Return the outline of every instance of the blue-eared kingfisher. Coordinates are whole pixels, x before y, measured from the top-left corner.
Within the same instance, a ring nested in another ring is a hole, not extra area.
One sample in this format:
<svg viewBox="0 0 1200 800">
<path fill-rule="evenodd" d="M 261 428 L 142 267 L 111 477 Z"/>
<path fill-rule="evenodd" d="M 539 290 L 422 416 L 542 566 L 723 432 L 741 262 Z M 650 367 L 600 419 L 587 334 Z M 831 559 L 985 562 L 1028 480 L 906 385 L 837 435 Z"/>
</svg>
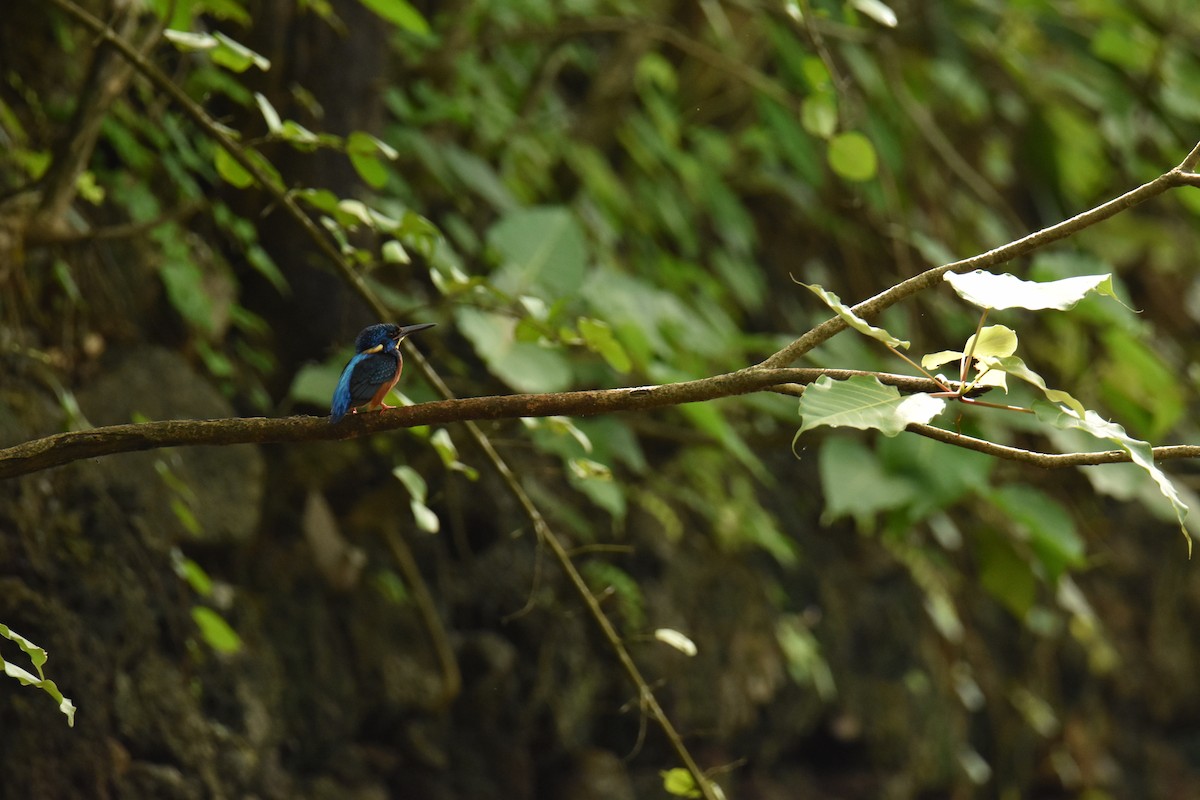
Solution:
<svg viewBox="0 0 1200 800">
<path fill-rule="evenodd" d="M 337 423 L 350 411 L 360 406 L 383 409 L 392 408 L 383 401 L 399 379 L 403 366 L 403 360 L 399 348 L 400 342 L 410 334 L 433 327 L 436 323 L 426 323 L 403 326 L 390 323 L 379 323 L 361 330 L 355 341 L 355 354 L 343 370 L 332 399 L 330 422 Z"/>
</svg>

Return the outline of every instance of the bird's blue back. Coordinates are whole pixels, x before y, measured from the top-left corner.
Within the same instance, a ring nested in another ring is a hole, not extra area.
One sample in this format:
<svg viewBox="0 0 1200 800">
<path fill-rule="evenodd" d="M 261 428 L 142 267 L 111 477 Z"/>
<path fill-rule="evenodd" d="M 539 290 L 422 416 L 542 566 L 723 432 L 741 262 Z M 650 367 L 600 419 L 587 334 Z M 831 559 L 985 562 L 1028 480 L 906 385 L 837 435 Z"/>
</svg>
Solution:
<svg viewBox="0 0 1200 800">
<path fill-rule="evenodd" d="M 382 408 L 389 408 L 383 401 L 382 394 L 398 379 L 403 362 L 398 346 L 407 335 L 434 327 L 436 323 L 420 323 L 401 327 L 393 323 L 379 323 L 363 329 L 356 338 L 355 345 L 356 354 L 345 367 L 341 375 L 332 400 L 330 422 L 337 423 L 353 408 L 373 400 Z"/>
<path fill-rule="evenodd" d="M 359 351 L 344 368 L 334 394 L 331 410 L 331 422 L 339 422 L 351 408 L 369 401 L 381 386 L 391 381 L 400 365 L 400 355 L 396 348 L 396 343 L 381 330 L 382 341 L 376 341 L 374 337 L 368 336 L 369 328 L 356 340 L 356 347 Z M 385 349 L 381 352 L 368 353 L 361 350 L 370 349 L 381 343 Z M 385 328 L 381 325 L 371 328 Z"/>
</svg>

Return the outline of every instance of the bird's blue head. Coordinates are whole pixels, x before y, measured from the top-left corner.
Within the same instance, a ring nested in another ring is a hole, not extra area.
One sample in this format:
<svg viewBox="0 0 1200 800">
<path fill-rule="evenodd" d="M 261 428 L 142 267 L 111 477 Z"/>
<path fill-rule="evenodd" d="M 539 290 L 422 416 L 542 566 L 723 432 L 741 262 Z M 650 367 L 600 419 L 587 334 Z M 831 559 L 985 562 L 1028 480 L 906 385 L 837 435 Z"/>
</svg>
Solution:
<svg viewBox="0 0 1200 800">
<path fill-rule="evenodd" d="M 401 326 L 391 323 L 380 323 L 365 328 L 358 335 L 355 342 L 355 353 L 374 352 L 387 352 L 394 351 L 402 340 L 407 336 L 418 331 L 433 327 L 435 323 L 424 323 L 406 326 Z"/>
</svg>

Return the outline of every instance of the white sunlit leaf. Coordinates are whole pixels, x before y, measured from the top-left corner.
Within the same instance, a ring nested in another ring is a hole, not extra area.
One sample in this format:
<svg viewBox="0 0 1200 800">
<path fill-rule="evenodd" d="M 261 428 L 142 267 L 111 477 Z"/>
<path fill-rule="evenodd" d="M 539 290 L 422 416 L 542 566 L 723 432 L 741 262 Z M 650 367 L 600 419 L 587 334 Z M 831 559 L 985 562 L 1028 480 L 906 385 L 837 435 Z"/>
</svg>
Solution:
<svg viewBox="0 0 1200 800">
<path fill-rule="evenodd" d="M 663 628 L 659 628 L 654 633 L 655 639 L 669 646 L 690 657 L 696 656 L 698 650 L 694 642 L 688 637 L 682 633 L 673 629 Z"/>
<path fill-rule="evenodd" d="M 1111 274 L 1081 276 L 1046 282 L 1025 281 L 1007 273 L 997 274 L 978 270 L 962 274 L 947 272 L 943 277 L 964 300 L 982 308 L 995 309 L 1022 308 L 1030 310 L 1069 310 L 1091 292 L 1118 299 L 1113 288 Z"/>
<path fill-rule="evenodd" d="M 277 111 L 266 96 L 259 92 L 255 92 L 254 97 L 260 111 L 269 130 L 272 134 L 277 133 L 282 127 L 282 121 Z"/>
<path fill-rule="evenodd" d="M 880 24 L 890 28 L 895 28 L 898 24 L 897 14 L 887 5 L 879 0 L 851 0 L 851 4 L 856 9 Z"/>
<path fill-rule="evenodd" d="M 437 533 L 440 529 L 440 520 L 436 514 L 428 506 L 414 498 L 410 500 L 410 507 L 418 527 L 422 530 L 428 533 Z"/>
<path fill-rule="evenodd" d="M 394 263 L 407 264 L 411 263 L 411 258 L 401 242 L 393 239 L 385 242 L 381 249 L 381 253 L 384 261 L 390 263 Z"/>
<path fill-rule="evenodd" d="M 411 467 L 406 465 L 402 465 L 393 468 L 393 474 L 405 487 L 413 499 L 421 503 L 425 501 L 427 494 L 427 484 L 423 477 Z"/>
<path fill-rule="evenodd" d="M 168 29 L 163 32 L 163 37 L 179 50 L 184 52 L 210 50 L 219 46 L 219 42 L 210 34 Z"/>
</svg>

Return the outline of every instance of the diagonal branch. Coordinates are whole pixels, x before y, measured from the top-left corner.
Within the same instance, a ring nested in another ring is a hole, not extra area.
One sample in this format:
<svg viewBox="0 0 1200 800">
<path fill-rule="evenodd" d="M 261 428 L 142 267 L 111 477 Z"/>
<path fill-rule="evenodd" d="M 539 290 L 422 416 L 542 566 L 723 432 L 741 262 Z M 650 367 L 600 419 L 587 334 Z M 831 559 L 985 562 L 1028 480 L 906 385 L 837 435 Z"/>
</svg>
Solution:
<svg viewBox="0 0 1200 800">
<path fill-rule="evenodd" d="M 1056 241 L 1061 240 L 1176 187 L 1199 185 L 1200 177 L 1192 171 L 1200 159 L 1200 142 L 1179 165 L 1149 182 L 1076 216 L 976 256 L 932 268 L 902 282 L 854 306 L 852 310 L 859 316 L 869 319 L 902 300 L 938 284 L 946 272 L 963 272 L 991 267 L 1025 255 Z M 775 368 L 787 366 L 847 327 L 840 317 L 834 317 L 812 329 L 762 362 L 757 366 Z"/>
<path fill-rule="evenodd" d="M 391 318 L 391 313 L 369 288 L 361 276 L 285 189 L 273 181 L 210 116 L 147 58 L 106 25 L 70 0 L 49 0 L 52 4 L 110 44 L 141 73 L 182 108 L 205 133 L 229 153 L 303 230 L 347 282 L 364 300 L 380 319 Z M 644 707 L 662 730 L 680 760 L 691 775 L 704 800 L 717 800 L 717 794 L 661 707 L 618 634 L 579 573 L 567 549 L 545 520 L 515 475 L 476 423 L 467 420 L 465 427 L 468 435 L 525 513 L 541 541 L 548 546 L 610 646 L 630 681 L 635 684 Z M 448 399 L 453 395 L 436 372 L 410 341 L 405 341 L 405 352 L 429 383 Z"/>
<path fill-rule="evenodd" d="M 39 207 L 30 229 L 31 238 L 48 239 L 71 235 L 65 224 L 66 212 L 76 196 L 78 178 L 86 169 L 96 145 L 103 122 L 111 106 L 125 91 L 135 69 L 124 59 L 118 59 L 109 47 L 101 46 L 94 49 L 87 77 L 74 113 L 61 138 L 54 146 L 52 161 L 44 177 Z M 114 3 L 115 22 L 120 28 L 122 38 L 130 36 L 136 31 L 139 11 L 132 2 Z M 136 52 L 148 52 L 161 36 L 165 23 L 152 25 Z"/>
</svg>

